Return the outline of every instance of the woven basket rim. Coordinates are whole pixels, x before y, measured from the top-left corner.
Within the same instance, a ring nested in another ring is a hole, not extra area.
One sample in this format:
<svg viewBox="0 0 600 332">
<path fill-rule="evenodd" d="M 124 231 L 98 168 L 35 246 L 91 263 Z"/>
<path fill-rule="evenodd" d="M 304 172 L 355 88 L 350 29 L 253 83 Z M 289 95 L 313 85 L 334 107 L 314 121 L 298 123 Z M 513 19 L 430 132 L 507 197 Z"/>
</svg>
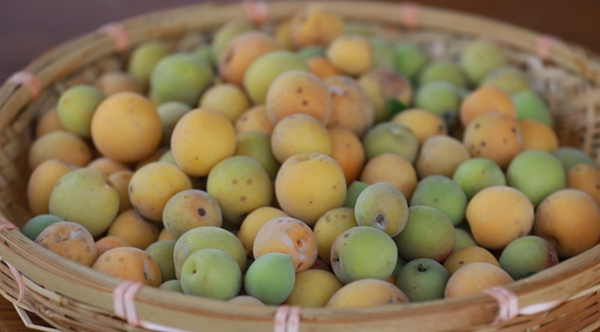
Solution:
<svg viewBox="0 0 600 332">
<path fill-rule="evenodd" d="M 0 256 L 22 272 L 39 269 L 39 262 L 49 262 L 47 275 L 25 275 L 36 284 L 60 287 L 55 280 L 46 280 L 50 275 L 61 281 L 81 282 L 103 296 L 93 300 L 83 294 L 69 294 L 68 285 L 63 285 L 65 297 L 92 306 L 98 306 L 102 311 L 112 312 L 112 291 L 120 284 L 121 280 L 58 258 L 55 253 L 31 247 L 33 243 L 17 230 L 0 231 Z M 489 295 L 478 293 L 467 297 L 385 307 L 353 309 L 302 309 L 302 319 L 315 324 L 330 324 L 344 318 L 344 324 L 355 324 L 357 320 L 393 319 L 403 313 L 430 319 L 431 311 L 472 307 L 481 310 L 481 317 L 477 318 L 479 324 L 491 324 L 499 306 Z M 421 6 L 421 26 L 451 30 L 455 33 L 483 37 L 493 37 L 496 41 L 535 53 L 537 41 L 546 35 L 477 15 L 426 6 Z M 591 273 L 591 269 L 600 264 L 600 245 L 588 251 L 532 276 L 513 283 L 506 287 L 518 295 L 520 306 L 532 305 L 540 301 L 563 300 L 568 301 L 596 289 L 596 281 L 582 289 L 576 289 L 563 285 L 552 295 L 548 289 L 548 285 L 556 285 L 557 280 L 564 282 L 581 273 Z M 116 52 L 114 43 L 105 33 L 94 31 L 62 44 L 45 53 L 29 64 L 24 70 L 38 76 L 44 89 L 61 78 L 88 64 L 93 61 L 81 59 L 73 66 L 56 66 L 55 59 L 62 57 L 78 59 L 81 55 L 98 49 L 96 59 Z M 174 14 L 184 15 L 206 10 L 216 14 L 204 26 L 214 26 L 227 18 L 238 17 L 244 15 L 243 8 L 237 3 L 224 4 L 205 3 L 136 16 L 121 22 L 132 35 L 131 45 L 135 45 L 143 40 L 158 36 L 160 32 L 153 32 L 143 26 L 153 24 L 165 27 L 165 34 L 181 34 L 190 27 L 170 21 L 167 16 Z M 226 320 L 231 318 L 231 305 L 207 299 L 186 296 L 184 301 L 182 295 L 144 287 L 136 298 L 136 303 L 148 307 L 155 305 L 157 297 L 169 305 L 180 305 L 176 308 L 183 311 L 199 310 Z M 336 1 L 326 1 L 327 6 L 349 18 L 383 21 L 400 25 L 403 23 L 398 11 L 407 4 L 363 1 Z M 585 78 L 596 85 L 600 85 L 600 68 L 590 57 L 595 55 L 575 49 L 573 45 L 557 40 L 554 44 L 548 60 Z M 8 83 L 0 87 L 0 131 L 4 129 L 32 99 L 31 93 L 25 87 L 18 84 Z M 236 307 L 235 316 L 251 321 L 271 322 L 277 307 Z M 282 18 L 288 15 L 292 9 L 304 7 L 307 3 L 302 1 L 268 2 L 274 18 Z M 386 16 L 369 16 L 375 13 L 367 9 L 375 4 L 385 9 Z M 440 19 L 464 21 L 463 25 L 444 26 L 448 22 Z M 481 25 L 481 29 L 475 32 L 467 28 L 472 25 Z M 144 31 L 134 36 L 133 31 Z"/>
</svg>

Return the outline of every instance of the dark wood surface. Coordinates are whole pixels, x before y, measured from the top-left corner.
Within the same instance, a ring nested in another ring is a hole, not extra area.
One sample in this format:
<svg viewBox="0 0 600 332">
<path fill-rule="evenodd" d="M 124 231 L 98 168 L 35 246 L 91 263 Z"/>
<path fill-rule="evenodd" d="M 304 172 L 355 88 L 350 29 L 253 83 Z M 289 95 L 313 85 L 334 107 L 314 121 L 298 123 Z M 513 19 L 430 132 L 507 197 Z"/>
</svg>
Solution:
<svg viewBox="0 0 600 332">
<path fill-rule="evenodd" d="M 120 20 L 136 15 L 176 6 L 199 3 L 203 1 L 185 0 L 130 0 L 124 1 L 110 0 L 83 1 L 79 0 L 0 0 L 0 84 L 4 82 L 11 74 L 23 68 L 37 56 L 61 43 L 93 30 L 106 23 Z M 537 31 L 549 34 L 582 46 L 600 55 L 600 39 L 598 33 L 600 26 L 600 1 L 590 0 L 514 0 L 492 1 L 468 0 L 413 0 L 412 2 L 476 14 L 514 24 Z M 0 296 L 0 331 L 28 331 L 10 303 Z M 37 318 L 36 323 L 44 323 Z"/>
</svg>

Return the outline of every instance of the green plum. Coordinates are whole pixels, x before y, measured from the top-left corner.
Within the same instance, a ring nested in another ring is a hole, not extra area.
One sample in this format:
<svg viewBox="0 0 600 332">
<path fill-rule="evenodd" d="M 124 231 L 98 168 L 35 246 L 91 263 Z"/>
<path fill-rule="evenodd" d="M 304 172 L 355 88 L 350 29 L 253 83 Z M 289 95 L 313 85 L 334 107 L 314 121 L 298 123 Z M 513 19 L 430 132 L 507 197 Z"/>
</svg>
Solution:
<svg viewBox="0 0 600 332">
<path fill-rule="evenodd" d="M 241 289 L 242 281 L 242 273 L 236 261 L 229 255 L 222 250 L 207 248 L 195 252 L 186 259 L 182 267 L 180 280 L 182 288 L 185 294 L 220 300 L 227 300 L 238 295 Z"/>
<path fill-rule="evenodd" d="M 445 214 L 434 208 L 427 206 L 420 205 L 409 207 L 409 217 L 405 229 L 398 235 L 393 238 L 397 246 L 399 254 L 406 259 L 410 261 L 418 258 L 430 258 L 440 263 L 453 252 L 456 240 L 456 235 L 454 227 L 452 223 Z"/>
<path fill-rule="evenodd" d="M 295 277 L 296 271 L 290 255 L 275 252 L 263 255 L 255 260 L 249 267 L 246 273 L 244 283 L 246 292 L 266 304 L 274 305 L 278 305 L 284 302 L 292 292 L 295 282 Z"/>
<path fill-rule="evenodd" d="M 565 170 L 560 160 L 550 153 L 545 151 L 537 150 L 526 150 L 515 156 L 509 165 L 506 174 L 508 185 L 521 191 L 528 197 L 532 204 L 536 206 L 547 196 L 560 189 L 566 188 L 566 175 Z"/>
<path fill-rule="evenodd" d="M 420 302 L 434 300 L 443 298 L 446 284 L 449 278 L 449 272 L 438 262 L 428 258 L 420 258 L 409 261 L 400 271 L 396 283 L 399 289 L 409 298 L 410 302 Z"/>
<path fill-rule="evenodd" d="M 393 272 L 397 262 L 398 252 L 395 244 L 391 237 L 384 232 L 376 228 L 367 226 L 357 226 L 349 229 L 340 234 L 335 240 L 332 245 L 331 252 L 331 262 L 332 268 L 335 274 L 342 283 L 347 284 L 353 281 L 370 278 L 384 280 L 390 277 Z"/>
</svg>

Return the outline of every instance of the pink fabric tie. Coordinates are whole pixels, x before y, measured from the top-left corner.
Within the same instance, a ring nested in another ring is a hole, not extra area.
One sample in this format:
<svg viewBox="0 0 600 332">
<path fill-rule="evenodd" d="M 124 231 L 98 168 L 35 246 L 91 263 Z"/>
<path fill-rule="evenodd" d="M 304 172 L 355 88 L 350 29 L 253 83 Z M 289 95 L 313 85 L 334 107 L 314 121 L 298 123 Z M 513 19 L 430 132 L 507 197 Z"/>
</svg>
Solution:
<svg viewBox="0 0 600 332">
<path fill-rule="evenodd" d="M 246 14 L 249 20 L 255 25 L 260 26 L 267 22 L 269 18 L 269 9 L 267 3 L 263 0 L 246 0 L 243 4 L 246 11 Z"/>
<path fill-rule="evenodd" d="M 553 37 L 548 35 L 543 35 L 538 39 L 536 47 L 537 54 L 545 61 L 550 59 L 551 55 L 552 48 L 556 41 L 556 38 Z"/>
<path fill-rule="evenodd" d="M 400 7 L 402 20 L 405 26 L 410 29 L 414 29 L 418 27 L 422 9 L 420 5 L 415 3 L 405 3 Z"/>
<path fill-rule="evenodd" d="M 493 323 L 496 324 L 501 321 L 507 321 L 516 317 L 519 315 L 529 315 L 543 312 L 551 309 L 561 304 L 565 300 L 559 300 L 548 302 L 540 303 L 521 308 L 519 308 L 517 295 L 504 287 L 500 286 L 495 286 L 482 291 L 492 296 L 498 303 L 499 307 L 499 311 Z"/>
<path fill-rule="evenodd" d="M 299 332 L 299 327 L 301 312 L 301 306 L 293 306 L 283 305 L 279 306 L 276 312 L 274 320 L 274 332 Z"/>
<path fill-rule="evenodd" d="M 6 83 L 10 83 L 21 84 L 27 87 L 31 94 L 33 99 L 36 99 L 40 94 L 42 90 L 42 85 L 40 79 L 36 76 L 30 73 L 24 71 L 20 71 L 15 73 L 7 79 Z"/>
<path fill-rule="evenodd" d="M 104 25 L 99 28 L 99 31 L 106 34 L 113 40 L 115 44 L 115 48 L 117 52 L 121 52 L 127 50 L 129 46 L 130 40 L 129 34 L 123 24 L 119 23 L 109 23 Z"/>
<path fill-rule="evenodd" d="M 135 298 L 140 289 L 144 286 L 142 283 L 126 280 L 119 285 L 113 292 L 113 304 L 115 315 L 127 321 L 128 324 L 135 327 L 141 327 L 149 330 L 169 332 L 190 332 L 188 331 L 174 328 L 162 325 L 140 320 L 137 315 L 135 307 Z"/>
</svg>

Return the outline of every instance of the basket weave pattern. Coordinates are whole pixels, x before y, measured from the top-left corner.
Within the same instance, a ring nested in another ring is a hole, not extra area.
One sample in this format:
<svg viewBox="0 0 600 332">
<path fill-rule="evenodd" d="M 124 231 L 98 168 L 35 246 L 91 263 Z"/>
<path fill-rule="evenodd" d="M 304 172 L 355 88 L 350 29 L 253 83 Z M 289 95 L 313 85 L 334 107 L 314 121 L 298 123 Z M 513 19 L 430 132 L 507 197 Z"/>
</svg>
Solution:
<svg viewBox="0 0 600 332">
<path fill-rule="evenodd" d="M 456 59 L 463 46 L 475 37 L 492 40 L 504 49 L 511 63 L 524 69 L 534 89 L 546 99 L 553 113 L 556 132 L 562 145 L 581 147 L 597 162 L 600 157 L 600 69 L 593 56 L 578 48 L 560 41 L 552 41 L 541 50 L 540 43 L 549 41 L 543 35 L 483 18 L 432 8 L 419 8 L 418 22 L 408 21 L 401 11 L 409 5 L 365 2 L 331 2 L 325 4 L 348 19 L 371 22 L 379 33 L 393 40 L 412 39 L 433 59 Z M 35 100 L 26 86 L 10 83 L 0 87 L 0 213 L 11 222 L 21 227 L 31 216 L 26 203 L 26 190 L 29 173 L 26 155 L 33 140 L 33 126 L 38 116 L 56 104 L 61 93 L 75 84 L 92 82 L 105 72 L 124 68 L 129 51 L 136 45 L 151 38 L 164 38 L 185 48 L 210 36 L 216 27 L 232 18 L 246 15 L 240 4 L 222 5 L 206 4 L 141 16 L 122 22 L 129 35 L 129 50 L 117 53 L 115 42 L 105 33 L 97 31 L 62 45 L 43 55 L 25 69 L 40 79 L 44 90 Z M 303 309 L 300 324 L 300 331 L 357 331 L 364 330 L 399 331 L 593 331 L 600 326 L 600 247 L 595 248 L 536 275 L 508 286 L 517 295 L 521 307 L 561 299 L 561 304 L 552 309 L 532 315 L 524 315 L 493 325 L 498 309 L 498 303 L 489 295 L 478 294 L 458 299 L 388 307 L 345 310 Z M 35 245 L 17 230 L 2 230 L 0 237 L 0 294 L 15 304 L 19 298 L 18 277 L 24 284 L 24 296 L 16 307 L 35 313 L 57 329 L 68 331 L 148 331 L 131 325 L 114 315 L 112 292 L 121 281 L 69 262 Z M 261 331 L 272 330 L 276 307 L 257 308 L 233 307 L 224 303 L 164 292 L 145 286 L 136 297 L 136 309 L 140 319 L 185 330 Z M 270 21 L 276 22 L 288 17 L 307 3 L 297 2 L 269 2 Z M 20 272 L 16 277 L 6 261 Z"/>
</svg>

